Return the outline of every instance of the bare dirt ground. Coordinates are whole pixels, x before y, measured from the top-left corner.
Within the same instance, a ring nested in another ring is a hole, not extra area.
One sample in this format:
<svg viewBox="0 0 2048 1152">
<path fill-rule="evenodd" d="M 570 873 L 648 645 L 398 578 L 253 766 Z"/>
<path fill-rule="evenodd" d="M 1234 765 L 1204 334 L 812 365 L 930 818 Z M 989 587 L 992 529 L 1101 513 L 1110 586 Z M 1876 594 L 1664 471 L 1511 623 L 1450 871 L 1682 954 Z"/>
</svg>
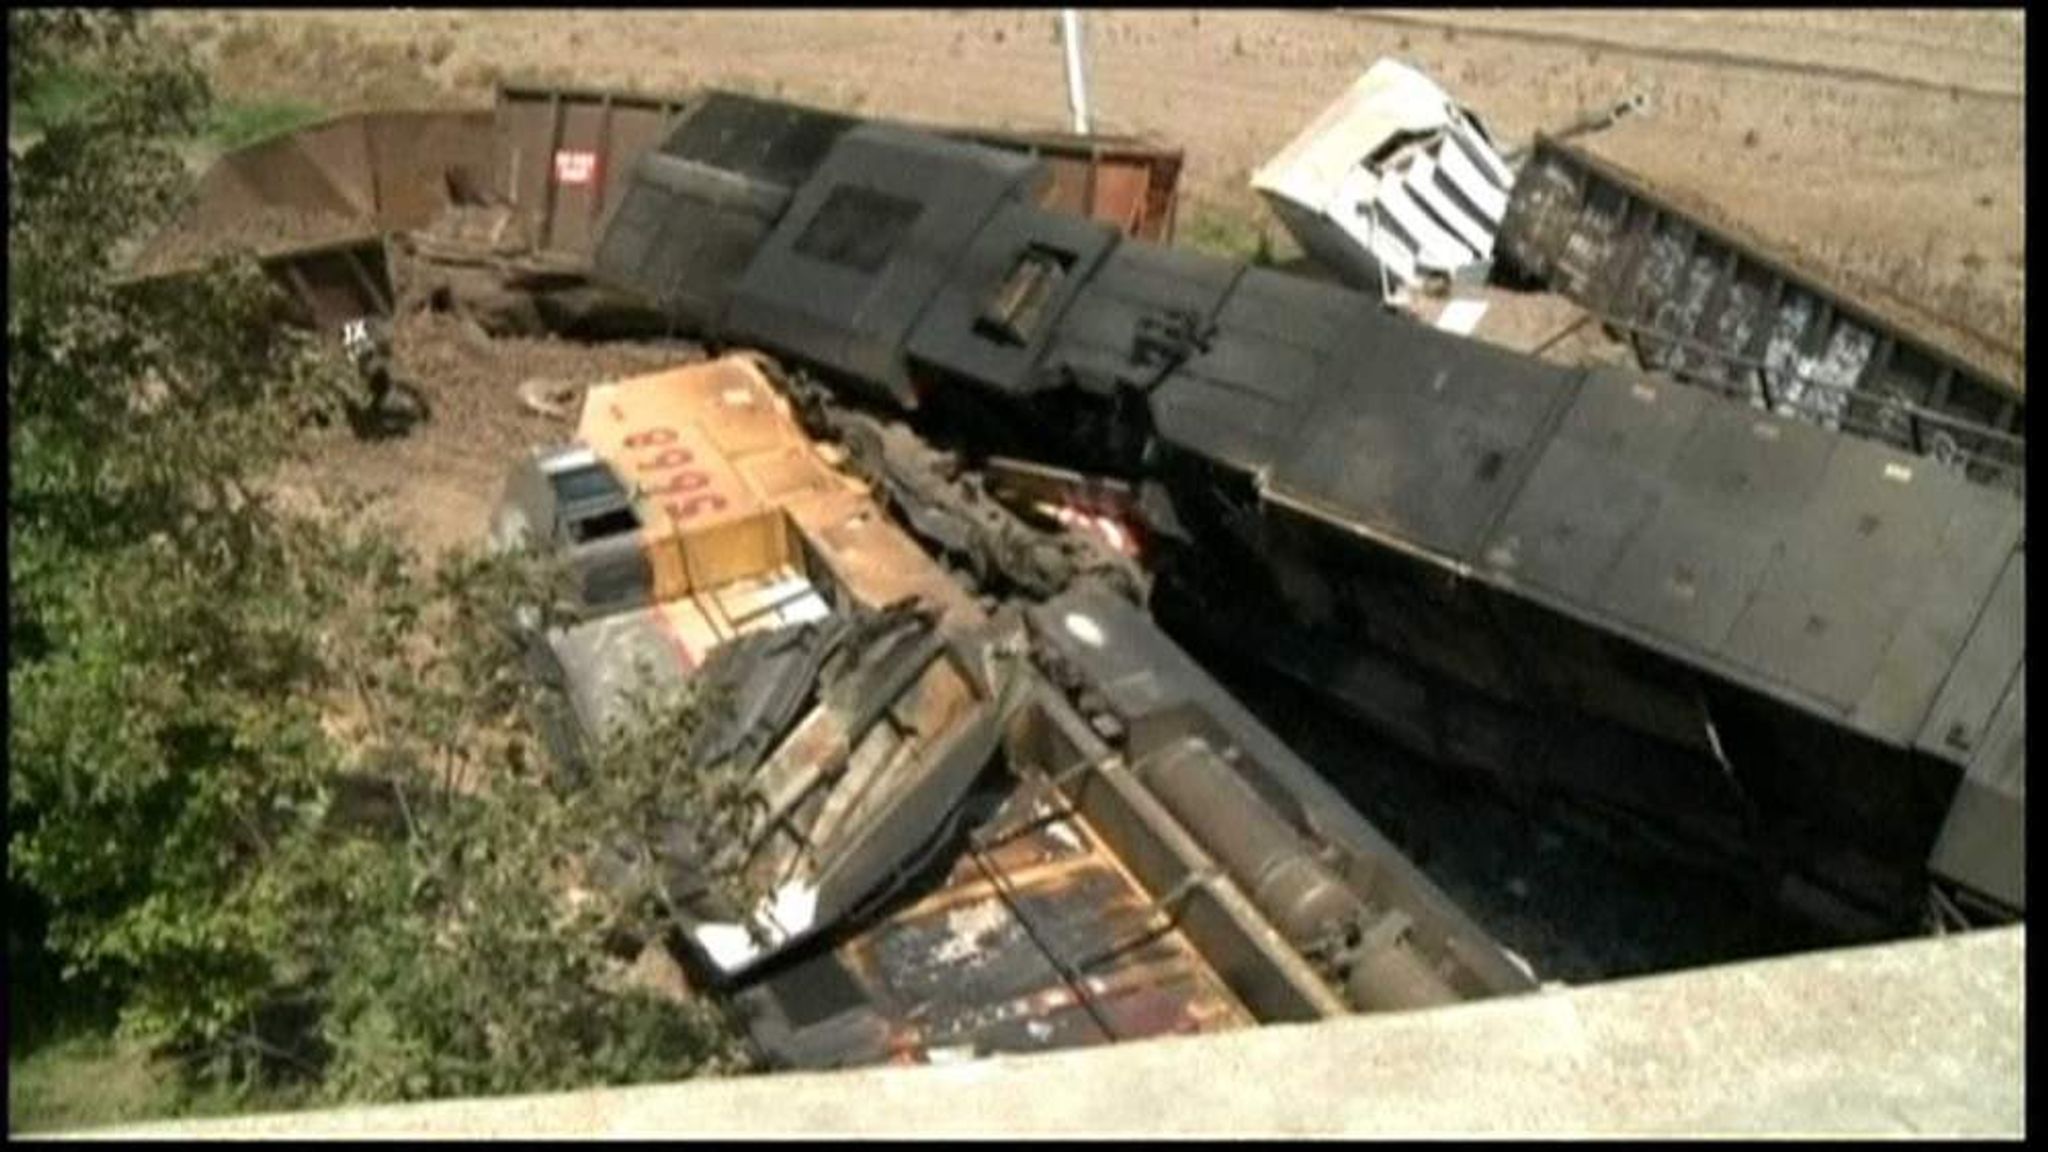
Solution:
<svg viewBox="0 0 2048 1152">
<path fill-rule="evenodd" d="M 1438 78 L 1510 144 L 1637 91 L 1650 95 L 1652 115 L 1590 139 L 1595 151 L 1751 229 L 1797 258 L 1927 309 L 1950 327 L 2024 359 L 2024 13 L 2013 11 L 1189 11 L 1091 12 L 1085 20 L 1090 86 L 1098 130 L 1144 132 L 1186 147 L 1188 191 L 1199 204 L 1263 220 L 1247 177 L 1379 55 L 1396 55 Z M 1060 48 L 1051 11 L 502 11 L 363 9 L 223 13 L 199 10 L 164 13 L 160 20 L 199 39 L 223 89 L 237 95 L 286 96 L 336 107 L 486 101 L 493 80 L 514 75 L 658 90 L 717 84 L 876 114 L 1027 128 L 1060 128 L 1066 117 Z"/>
<path fill-rule="evenodd" d="M 586 345 L 553 339 L 492 337 L 470 320 L 452 313 L 422 312 L 399 318 L 395 328 L 394 376 L 421 393 L 430 411 L 428 421 L 388 436 L 363 439 L 340 425 L 324 431 L 311 466 L 283 478 L 295 488 L 343 484 L 384 496 L 379 505 L 393 527 L 416 546 L 435 552 L 481 542 L 512 463 L 531 448 L 568 439 L 574 432 L 569 422 L 535 412 L 520 401 L 519 388 L 531 380 L 578 387 L 669 367 L 701 355 L 692 345 L 619 342 Z"/>
</svg>

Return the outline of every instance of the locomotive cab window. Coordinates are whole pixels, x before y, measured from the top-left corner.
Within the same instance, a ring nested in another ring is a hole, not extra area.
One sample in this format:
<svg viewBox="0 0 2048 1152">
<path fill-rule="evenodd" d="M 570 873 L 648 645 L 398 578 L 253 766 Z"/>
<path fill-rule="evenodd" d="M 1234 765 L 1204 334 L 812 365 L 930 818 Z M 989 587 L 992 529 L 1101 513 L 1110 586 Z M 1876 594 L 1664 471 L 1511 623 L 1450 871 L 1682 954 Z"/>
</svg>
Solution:
<svg viewBox="0 0 2048 1152">
<path fill-rule="evenodd" d="M 611 469 L 600 463 L 590 463 L 549 473 L 549 480 L 558 504 L 566 507 L 595 503 L 625 501 L 627 494 Z"/>
<path fill-rule="evenodd" d="M 985 337 L 1003 343 L 1020 346 L 1030 343 L 1042 327 L 1047 309 L 1075 258 L 1071 254 L 1036 244 L 1026 247 L 976 320 L 974 330 Z"/>
<path fill-rule="evenodd" d="M 639 519 L 629 507 L 623 507 L 602 512 L 572 521 L 568 525 L 570 542 L 581 544 L 630 532 L 640 528 Z"/>
<path fill-rule="evenodd" d="M 870 275 L 880 270 L 921 213 L 923 205 L 868 188 L 850 184 L 836 187 L 793 246 L 799 255 Z"/>
<path fill-rule="evenodd" d="M 582 544 L 636 530 L 640 525 L 639 519 L 631 507 L 629 494 L 610 468 L 601 463 L 593 462 L 549 472 L 548 479 L 555 500 L 558 530 L 571 543 Z"/>
</svg>

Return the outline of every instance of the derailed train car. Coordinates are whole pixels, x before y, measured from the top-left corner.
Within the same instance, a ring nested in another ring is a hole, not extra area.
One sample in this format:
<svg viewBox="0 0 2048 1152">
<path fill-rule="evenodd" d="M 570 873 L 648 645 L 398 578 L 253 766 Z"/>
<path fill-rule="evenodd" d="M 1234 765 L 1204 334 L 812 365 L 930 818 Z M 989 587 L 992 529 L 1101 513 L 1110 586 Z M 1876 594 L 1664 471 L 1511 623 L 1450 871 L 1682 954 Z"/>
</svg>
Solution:
<svg viewBox="0 0 2048 1152">
<path fill-rule="evenodd" d="M 535 542 L 567 553 L 585 616 L 536 645 L 537 669 L 566 690 L 554 737 L 565 763 L 629 714 L 638 693 L 697 682 L 715 712 L 677 761 L 740 768 L 756 804 L 745 830 L 709 844 L 705 827 L 680 820 L 657 843 L 619 848 L 614 866 L 651 868 L 675 910 L 680 950 L 702 979 L 732 991 L 761 1050 L 780 1063 L 819 1067 L 1070 1046 L 1423 1006 L 1529 989 L 1534 982 L 1330 788 L 1230 698 L 1124 598 L 1085 580 L 1049 599 L 988 609 L 911 541 L 858 482 L 825 459 L 751 357 L 734 356 L 590 390 L 574 446 L 540 453 L 513 472 L 492 533 L 501 546 Z M 702 880 L 720 862 L 744 880 L 738 893 Z"/>
<path fill-rule="evenodd" d="M 1484 770 L 1671 848 L 1734 864 L 1787 899 L 1843 919 L 1895 925 L 1929 910 L 2001 919 L 2024 914 L 2024 507 L 2021 495 L 1975 487 L 1886 444 L 1839 436 L 1644 375 L 1557 367 L 1413 324 L 1349 290 L 1137 241 L 1033 205 L 1034 164 L 888 124 L 852 125 L 790 106 L 727 96 L 705 106 L 644 161 L 599 243 L 597 275 L 654 300 L 699 335 L 770 349 L 865 402 L 913 413 L 924 432 L 981 453 L 1027 457 L 1128 479 L 1163 615 L 1262 654 L 1438 759 Z"/>
</svg>

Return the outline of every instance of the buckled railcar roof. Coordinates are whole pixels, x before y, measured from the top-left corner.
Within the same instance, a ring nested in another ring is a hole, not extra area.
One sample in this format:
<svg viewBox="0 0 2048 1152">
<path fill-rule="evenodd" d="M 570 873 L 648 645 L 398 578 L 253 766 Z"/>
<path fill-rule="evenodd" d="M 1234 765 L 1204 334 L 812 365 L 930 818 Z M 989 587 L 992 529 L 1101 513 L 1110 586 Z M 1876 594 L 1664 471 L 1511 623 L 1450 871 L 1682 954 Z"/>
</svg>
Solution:
<svg viewBox="0 0 2048 1152">
<path fill-rule="evenodd" d="M 915 321 L 950 274 L 969 241 L 1003 202 L 1026 199 L 1045 170 L 1034 160 L 887 125 L 867 124 L 842 134 L 733 288 L 722 329 L 729 335 L 767 346 L 883 391 L 897 403 L 914 407 L 916 398 L 904 367 L 903 348 Z"/>
<path fill-rule="evenodd" d="M 683 118 L 662 144 L 636 161 L 632 180 L 597 247 L 593 263 L 600 278 L 650 297 L 687 325 L 701 331 L 711 328 L 722 314 L 730 290 L 786 208 L 797 186 L 807 179 L 838 138 L 860 121 L 818 110 L 721 91 L 708 92 Z"/>
</svg>

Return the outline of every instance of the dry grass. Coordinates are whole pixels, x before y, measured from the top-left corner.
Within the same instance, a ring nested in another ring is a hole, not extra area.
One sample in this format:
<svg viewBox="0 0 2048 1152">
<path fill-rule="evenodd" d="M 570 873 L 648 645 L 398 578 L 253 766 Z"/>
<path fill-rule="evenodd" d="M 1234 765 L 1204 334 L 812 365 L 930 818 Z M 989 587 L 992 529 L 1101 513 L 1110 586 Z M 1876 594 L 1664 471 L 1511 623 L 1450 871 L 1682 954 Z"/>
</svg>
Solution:
<svg viewBox="0 0 2048 1152">
<path fill-rule="evenodd" d="M 457 43 L 446 35 L 404 44 L 370 43 L 354 32 L 323 23 L 291 28 L 230 12 L 216 22 L 198 24 L 192 31 L 197 48 L 205 55 L 221 96 L 244 102 L 281 101 L 320 91 L 327 105 L 340 112 L 380 107 L 441 106 L 458 102 L 448 84 L 432 73 L 451 58 Z"/>
</svg>

